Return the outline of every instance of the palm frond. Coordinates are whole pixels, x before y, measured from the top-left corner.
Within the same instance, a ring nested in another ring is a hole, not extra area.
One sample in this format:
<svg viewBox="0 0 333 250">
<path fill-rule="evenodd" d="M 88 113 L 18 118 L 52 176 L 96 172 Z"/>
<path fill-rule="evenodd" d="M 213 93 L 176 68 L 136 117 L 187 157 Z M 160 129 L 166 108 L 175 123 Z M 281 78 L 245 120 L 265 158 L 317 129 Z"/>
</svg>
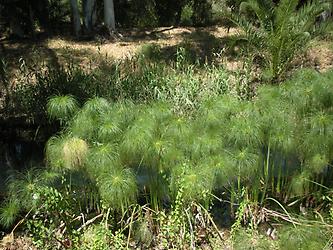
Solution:
<svg viewBox="0 0 333 250">
<path fill-rule="evenodd" d="M 276 80 L 285 73 L 296 54 L 303 50 L 305 46 L 311 39 L 315 24 L 316 18 L 320 12 L 327 6 L 320 1 L 312 1 L 304 5 L 298 10 L 298 0 L 281 0 L 276 6 L 271 0 L 248 0 L 241 4 L 242 9 L 248 9 L 255 13 L 255 18 L 246 15 L 242 15 L 234 19 L 236 24 L 242 29 L 247 37 L 249 52 L 257 54 L 264 59 L 267 75 L 271 76 L 273 80 Z"/>
<path fill-rule="evenodd" d="M 240 11 L 241 13 L 245 13 L 248 11 L 252 11 L 256 16 L 258 20 L 261 27 L 267 30 L 272 29 L 271 25 L 272 25 L 271 21 L 274 10 L 274 4 L 272 0 L 263 0 L 259 1 L 253 0 L 249 0 L 241 3 L 240 7 Z"/>
</svg>

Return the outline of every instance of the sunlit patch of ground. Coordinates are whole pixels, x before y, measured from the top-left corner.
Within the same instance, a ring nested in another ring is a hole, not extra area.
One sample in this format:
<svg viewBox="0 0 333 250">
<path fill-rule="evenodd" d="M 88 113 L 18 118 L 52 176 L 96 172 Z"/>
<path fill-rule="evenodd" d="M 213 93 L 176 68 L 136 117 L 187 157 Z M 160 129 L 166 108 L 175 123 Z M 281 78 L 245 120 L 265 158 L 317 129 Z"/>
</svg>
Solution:
<svg viewBox="0 0 333 250">
<path fill-rule="evenodd" d="M 1 240 L 0 241 L 0 250 L 37 250 L 37 249 L 33 244 L 31 239 L 25 236 L 14 237 L 12 236 L 7 235 Z"/>
<path fill-rule="evenodd" d="M 22 66 L 26 66 L 32 69 L 38 70 L 41 64 L 47 65 L 51 64 L 60 66 L 66 63 L 72 63 L 80 65 L 85 69 L 97 68 L 100 62 L 115 59 L 120 59 L 132 57 L 138 53 L 144 44 L 157 44 L 165 53 L 175 53 L 177 46 L 187 46 L 194 51 L 196 55 L 200 57 L 202 61 L 206 61 L 223 64 L 229 71 L 236 71 L 243 68 L 243 64 L 236 50 L 228 51 L 228 46 L 233 42 L 232 38 L 240 32 L 235 28 L 228 29 L 220 26 L 213 26 L 200 28 L 188 27 L 162 27 L 150 30 L 143 31 L 135 30 L 120 30 L 118 35 L 113 40 L 108 40 L 103 37 L 98 36 L 92 41 L 77 41 L 64 37 L 58 37 L 35 41 L 29 41 L 15 42 L 7 40 L 0 41 L 5 53 L 4 53 L 8 66 L 8 72 L 12 77 L 13 83 L 20 81 L 18 76 L 22 75 Z M 324 71 L 333 68 L 333 41 L 317 40 L 310 44 L 310 46 L 306 53 L 299 57 L 296 61 L 295 68 L 304 67 L 310 67 L 315 68 L 320 71 Z"/>
<path fill-rule="evenodd" d="M 326 71 L 333 68 L 333 42 L 323 41 L 314 41 L 310 46 L 310 47 L 306 54 L 307 60 L 309 64 L 313 66 L 320 71 Z"/>
</svg>

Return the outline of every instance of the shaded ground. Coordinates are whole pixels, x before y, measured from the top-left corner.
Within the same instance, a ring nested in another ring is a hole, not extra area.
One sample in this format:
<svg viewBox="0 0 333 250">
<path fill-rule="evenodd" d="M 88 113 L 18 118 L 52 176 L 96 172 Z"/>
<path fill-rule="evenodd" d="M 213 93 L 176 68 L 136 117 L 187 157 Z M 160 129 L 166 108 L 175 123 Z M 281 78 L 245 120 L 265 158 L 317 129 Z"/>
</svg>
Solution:
<svg viewBox="0 0 333 250">
<path fill-rule="evenodd" d="M 95 40 L 91 41 L 74 41 L 67 37 L 43 38 L 36 41 L 16 41 L 4 40 L 0 41 L 1 48 L 0 52 L 8 63 L 7 68 L 8 73 L 12 76 L 13 84 L 18 81 L 23 74 L 28 74 L 30 69 L 41 69 L 46 65 L 52 64 L 55 68 L 66 62 L 72 62 L 88 69 L 98 66 L 101 60 L 108 61 L 104 59 L 122 59 L 128 57 L 132 57 L 140 51 L 145 44 L 154 44 L 161 48 L 162 59 L 167 61 L 174 57 L 177 50 L 180 46 L 188 48 L 193 54 L 193 58 L 198 58 L 201 62 L 212 63 L 223 63 L 228 70 L 234 71 L 241 68 L 242 64 L 237 51 L 237 47 L 234 42 L 234 38 L 238 33 L 237 29 L 231 28 L 229 32 L 227 28 L 219 26 L 211 26 L 213 27 L 197 28 L 190 27 L 186 28 L 163 27 L 155 29 L 143 31 L 133 30 L 122 30 L 118 36 L 113 41 L 97 36 Z M 322 71 L 333 68 L 333 50 L 332 41 L 313 41 L 306 53 L 296 60 L 296 67 L 312 67 Z"/>
</svg>

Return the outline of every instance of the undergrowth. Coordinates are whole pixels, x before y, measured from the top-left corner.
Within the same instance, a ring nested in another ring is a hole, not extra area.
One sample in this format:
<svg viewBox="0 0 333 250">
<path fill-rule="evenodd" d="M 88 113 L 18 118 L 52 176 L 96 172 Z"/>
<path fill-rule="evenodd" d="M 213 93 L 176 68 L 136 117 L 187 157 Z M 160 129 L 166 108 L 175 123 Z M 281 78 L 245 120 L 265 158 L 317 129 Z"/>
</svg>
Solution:
<svg viewBox="0 0 333 250">
<path fill-rule="evenodd" d="M 92 235 L 97 235 L 96 245 L 124 244 L 128 247 L 136 244 L 159 246 L 163 249 L 185 247 L 191 248 L 209 243 L 210 236 L 220 234 L 209 213 L 212 203 L 223 196 L 228 198 L 232 213 L 238 211 L 233 229 L 234 239 L 242 230 L 242 226 L 247 224 L 250 230 L 256 230 L 270 218 L 278 218 L 289 221 L 295 226 L 308 223 L 290 216 L 299 208 L 320 217 L 323 228 L 327 226 L 325 214 L 330 208 L 331 168 L 333 153 L 333 125 L 332 115 L 333 99 L 332 72 L 322 74 L 305 69 L 292 79 L 280 86 L 263 86 L 259 88 L 257 97 L 251 101 L 241 99 L 229 94 L 205 97 L 192 108 L 191 116 L 178 111 L 178 103 L 172 99 L 164 98 L 145 103 L 136 103 L 132 101 L 112 102 L 100 97 L 89 99 L 83 105 L 72 96 L 50 98 L 47 107 L 50 116 L 61 121 L 63 130 L 48 141 L 46 149 L 47 171 L 26 174 L 13 179 L 9 186 L 9 196 L 1 211 L 1 223 L 8 226 L 12 225 L 20 214 L 27 213 L 25 220 L 37 242 L 55 242 L 54 244 L 75 244 Z M 132 232 L 139 228 L 142 233 L 135 243 Z M 87 228 L 99 221 L 105 229 Z M 85 237 L 77 238 L 75 233 L 87 229 Z M 297 238 L 288 238 L 293 243 Z M 112 230 L 104 234 L 102 230 Z M 278 212 L 268 208 L 277 208 Z"/>
<path fill-rule="evenodd" d="M 187 54 L 187 50 L 180 47 L 175 55 L 175 60 L 171 65 L 166 62 L 156 61 L 151 58 L 158 56 L 158 47 L 148 45 L 142 47 L 142 51 L 136 56 L 122 60 L 114 60 L 107 58 L 102 58 L 99 67 L 87 71 L 72 63 L 68 63 L 61 67 L 45 66 L 43 70 L 35 65 L 29 65 L 23 60 L 17 83 L 6 92 L 7 100 L 2 110 L 9 116 L 26 115 L 33 120 L 46 120 L 46 105 L 50 97 L 60 95 L 73 95 L 81 105 L 90 98 L 97 96 L 102 97 L 110 101 L 130 100 L 136 103 L 147 103 L 158 100 L 168 102 L 174 105 L 174 109 L 182 114 L 195 110 L 205 98 L 230 92 L 229 75 L 225 69 L 221 66 L 200 65 L 195 62 L 191 62 Z"/>
</svg>

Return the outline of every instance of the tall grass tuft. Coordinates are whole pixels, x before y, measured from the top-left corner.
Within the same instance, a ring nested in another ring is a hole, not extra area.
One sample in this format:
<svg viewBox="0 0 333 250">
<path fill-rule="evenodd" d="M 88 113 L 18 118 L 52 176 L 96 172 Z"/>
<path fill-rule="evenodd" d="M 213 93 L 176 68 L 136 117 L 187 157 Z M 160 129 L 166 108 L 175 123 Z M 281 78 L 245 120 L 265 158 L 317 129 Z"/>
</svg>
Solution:
<svg viewBox="0 0 333 250">
<path fill-rule="evenodd" d="M 75 100 L 73 96 L 59 96 L 50 99 L 47 104 L 47 111 L 50 117 L 55 119 L 59 119 L 62 123 L 63 122 L 67 120 L 75 114 L 75 113 L 78 109 L 78 104 L 76 100 Z"/>
</svg>

